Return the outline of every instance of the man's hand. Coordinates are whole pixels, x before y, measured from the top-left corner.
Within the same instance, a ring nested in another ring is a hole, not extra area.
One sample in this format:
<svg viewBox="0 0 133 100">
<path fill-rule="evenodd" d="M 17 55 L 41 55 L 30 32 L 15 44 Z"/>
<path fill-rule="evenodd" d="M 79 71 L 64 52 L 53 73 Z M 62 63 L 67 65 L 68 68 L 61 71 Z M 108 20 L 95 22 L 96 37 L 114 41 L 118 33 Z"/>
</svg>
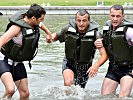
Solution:
<svg viewBox="0 0 133 100">
<path fill-rule="evenodd" d="M 57 39 L 57 33 L 53 33 L 52 36 L 52 41 L 56 41 Z"/>
<path fill-rule="evenodd" d="M 99 48 L 103 47 L 103 45 L 102 40 L 104 39 L 97 39 L 94 43 L 97 48 Z"/>
<path fill-rule="evenodd" d="M 95 77 L 97 75 L 99 67 L 99 66 L 95 64 L 93 65 L 89 68 L 87 72 L 90 78 L 91 77 Z"/>
<path fill-rule="evenodd" d="M 51 43 L 52 39 L 52 36 L 50 35 L 46 35 L 46 41 L 47 43 Z"/>
</svg>

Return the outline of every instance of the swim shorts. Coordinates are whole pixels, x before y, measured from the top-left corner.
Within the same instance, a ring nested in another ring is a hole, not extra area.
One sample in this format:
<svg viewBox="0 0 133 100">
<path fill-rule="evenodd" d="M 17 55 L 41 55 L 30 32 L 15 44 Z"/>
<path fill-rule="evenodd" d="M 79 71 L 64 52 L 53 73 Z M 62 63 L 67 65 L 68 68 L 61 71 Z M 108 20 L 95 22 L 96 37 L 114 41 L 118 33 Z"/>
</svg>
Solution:
<svg viewBox="0 0 133 100">
<path fill-rule="evenodd" d="M 125 67 L 114 65 L 110 63 L 109 66 L 107 73 L 105 77 L 113 80 L 119 83 L 120 83 L 120 80 L 122 77 L 127 75 L 133 78 L 133 75 L 131 74 L 133 69 L 133 66 L 127 67 Z"/>
<path fill-rule="evenodd" d="M 84 64 L 86 63 L 75 63 L 70 61 L 65 58 L 64 57 L 62 70 L 64 71 L 66 69 L 70 69 L 74 72 L 75 84 L 75 85 L 79 85 L 78 84 L 83 88 L 84 88 L 87 82 L 88 78 L 88 73 L 87 72 L 89 68 L 92 64 L 92 62 L 90 63 Z"/>
<path fill-rule="evenodd" d="M 6 72 L 10 72 L 12 74 L 14 82 L 15 81 L 20 80 L 24 78 L 27 78 L 27 73 L 25 67 L 23 63 L 19 63 L 15 66 L 9 65 L 6 60 L 0 60 L 0 78 L 2 74 Z"/>
</svg>

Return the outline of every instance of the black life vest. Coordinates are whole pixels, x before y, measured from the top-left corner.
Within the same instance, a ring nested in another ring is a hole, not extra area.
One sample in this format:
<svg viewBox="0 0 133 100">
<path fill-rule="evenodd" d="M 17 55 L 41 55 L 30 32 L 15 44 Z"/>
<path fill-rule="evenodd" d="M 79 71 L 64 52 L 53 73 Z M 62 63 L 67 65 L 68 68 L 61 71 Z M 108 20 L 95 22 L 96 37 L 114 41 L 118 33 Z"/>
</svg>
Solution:
<svg viewBox="0 0 133 100">
<path fill-rule="evenodd" d="M 103 32 L 104 44 L 109 57 L 109 60 L 116 63 L 117 65 L 122 66 L 128 66 L 133 63 L 133 46 L 128 45 L 125 35 L 126 31 L 128 27 L 133 27 L 133 23 L 130 22 L 126 20 L 125 19 L 121 25 L 119 25 L 119 27 L 115 30 L 113 31 L 111 28 L 111 23 L 109 20 L 103 28 Z"/>
<path fill-rule="evenodd" d="M 7 31 L 11 25 L 17 25 L 21 27 L 23 37 L 22 40 L 22 46 L 19 46 L 21 45 L 15 43 L 12 39 L 6 44 L 2 47 L 1 52 L 7 57 L 13 60 L 14 61 L 20 62 L 23 61 L 29 61 L 33 59 L 37 53 L 38 43 L 40 35 L 39 30 L 39 26 L 35 26 L 34 29 L 34 31 L 31 27 L 31 26 L 26 23 L 23 19 L 23 14 L 26 12 L 21 11 L 20 12 L 16 12 L 18 13 L 14 15 L 9 19 L 10 21 L 10 22 L 7 27 Z"/>
<path fill-rule="evenodd" d="M 66 35 L 65 44 L 65 52 L 66 58 L 72 61 L 74 61 L 82 63 L 89 63 L 94 58 L 94 54 L 96 49 L 94 45 L 94 41 L 96 40 L 96 33 L 98 29 L 98 24 L 94 22 L 91 22 L 89 27 L 85 35 L 79 35 L 81 34 L 77 33 L 76 28 L 74 25 L 75 23 L 73 19 L 70 23 L 70 27 L 69 27 Z"/>
</svg>

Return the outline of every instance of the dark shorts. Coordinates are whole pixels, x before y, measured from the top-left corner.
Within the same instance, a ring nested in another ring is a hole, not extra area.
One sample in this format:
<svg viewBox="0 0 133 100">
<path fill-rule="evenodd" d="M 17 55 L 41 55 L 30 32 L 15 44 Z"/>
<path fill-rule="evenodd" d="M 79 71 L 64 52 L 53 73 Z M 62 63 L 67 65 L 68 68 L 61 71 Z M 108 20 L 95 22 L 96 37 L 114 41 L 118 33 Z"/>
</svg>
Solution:
<svg viewBox="0 0 133 100">
<path fill-rule="evenodd" d="M 73 64 L 70 60 L 69 62 L 66 58 L 63 59 L 62 72 L 66 69 L 70 69 L 75 73 L 76 73 L 76 69 L 74 65 L 74 62 Z"/>
<path fill-rule="evenodd" d="M 74 72 L 75 84 L 75 85 L 79 84 L 80 86 L 84 88 L 87 82 L 88 78 L 88 76 L 87 72 L 89 68 L 92 64 L 92 62 L 90 63 L 84 64 L 86 63 L 79 64 L 75 64 L 75 63 L 70 61 L 65 58 L 64 58 L 63 62 L 63 66 L 62 70 L 64 71 L 66 69 L 70 69 Z"/>
<path fill-rule="evenodd" d="M 12 74 L 14 82 L 15 81 L 20 80 L 24 78 L 27 78 L 27 73 L 25 67 L 23 63 L 19 63 L 15 66 L 12 66 L 7 63 L 8 62 L 4 60 L 0 60 L 0 78 L 2 74 L 6 72 L 10 72 Z"/>
<path fill-rule="evenodd" d="M 109 64 L 109 67 L 107 73 L 105 77 L 113 80 L 119 83 L 120 83 L 120 80 L 122 77 L 127 75 L 132 77 L 133 79 L 133 75 L 131 74 L 132 72 L 133 66 L 131 67 L 123 67 L 111 64 Z"/>
</svg>

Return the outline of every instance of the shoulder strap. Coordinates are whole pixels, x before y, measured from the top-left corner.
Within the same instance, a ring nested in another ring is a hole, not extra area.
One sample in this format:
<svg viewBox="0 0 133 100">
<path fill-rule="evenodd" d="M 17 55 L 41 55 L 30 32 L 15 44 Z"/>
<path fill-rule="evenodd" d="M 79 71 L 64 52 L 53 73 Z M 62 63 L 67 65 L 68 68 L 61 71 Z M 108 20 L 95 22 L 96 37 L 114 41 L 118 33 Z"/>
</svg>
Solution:
<svg viewBox="0 0 133 100">
<path fill-rule="evenodd" d="M 40 33 L 39 28 L 38 26 L 35 26 L 35 38 L 33 42 L 33 46 L 32 44 L 33 48 L 38 48 L 38 43 L 40 35 L 39 31 Z"/>
</svg>

